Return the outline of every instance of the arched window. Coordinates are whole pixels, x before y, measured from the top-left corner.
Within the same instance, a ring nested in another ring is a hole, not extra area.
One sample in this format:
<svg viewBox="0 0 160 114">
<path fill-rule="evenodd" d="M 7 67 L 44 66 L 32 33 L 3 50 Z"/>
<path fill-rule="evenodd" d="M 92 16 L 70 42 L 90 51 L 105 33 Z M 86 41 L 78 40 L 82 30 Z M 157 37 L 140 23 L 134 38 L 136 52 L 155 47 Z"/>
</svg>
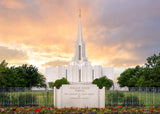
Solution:
<svg viewBox="0 0 160 114">
<path fill-rule="evenodd" d="M 81 45 L 79 45 L 79 60 L 81 60 Z"/>
<path fill-rule="evenodd" d="M 92 68 L 92 82 L 94 79 L 94 70 Z"/>
<path fill-rule="evenodd" d="M 79 68 L 79 82 L 81 82 L 81 70 Z"/>
<path fill-rule="evenodd" d="M 66 80 L 67 78 L 67 68 L 66 70 Z"/>
</svg>

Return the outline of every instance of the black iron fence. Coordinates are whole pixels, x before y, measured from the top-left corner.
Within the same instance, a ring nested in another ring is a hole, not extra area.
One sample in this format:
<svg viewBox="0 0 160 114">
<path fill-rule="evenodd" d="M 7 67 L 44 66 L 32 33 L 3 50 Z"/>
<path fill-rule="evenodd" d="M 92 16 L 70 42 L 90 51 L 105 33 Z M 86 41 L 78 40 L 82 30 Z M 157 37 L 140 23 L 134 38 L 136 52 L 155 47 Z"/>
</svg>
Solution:
<svg viewBox="0 0 160 114">
<path fill-rule="evenodd" d="M 115 105 L 130 106 L 141 106 L 139 107 L 144 106 L 160 106 L 160 88 L 156 87 L 132 87 L 128 88 L 115 88 L 118 90 L 113 90 L 113 88 L 110 89 L 112 90 L 106 90 L 106 99 L 105 101 L 106 105 L 117 106 Z"/>
<path fill-rule="evenodd" d="M 53 106 L 54 102 L 53 103 L 54 95 L 53 88 L 34 88 L 18 87 L 10 87 L 8 88 L 0 88 L 0 105 L 1 107 L 8 106 L 39 106 L 44 105 L 49 106 Z"/>
<path fill-rule="evenodd" d="M 7 88 L 0 88 L 0 107 L 11 106 L 39 106 L 43 105 L 48 106 L 54 106 L 54 93 L 53 88 L 35 88 L 17 87 L 11 87 Z M 115 106 L 119 105 L 124 106 L 160 106 L 160 88 L 154 88 L 156 87 L 149 88 L 151 87 L 137 88 L 133 87 L 131 88 L 117 88 L 117 90 L 113 90 L 113 88 L 109 89 L 111 90 L 106 90 L 105 95 L 105 100 L 106 106 L 110 105 L 111 106 Z"/>
</svg>

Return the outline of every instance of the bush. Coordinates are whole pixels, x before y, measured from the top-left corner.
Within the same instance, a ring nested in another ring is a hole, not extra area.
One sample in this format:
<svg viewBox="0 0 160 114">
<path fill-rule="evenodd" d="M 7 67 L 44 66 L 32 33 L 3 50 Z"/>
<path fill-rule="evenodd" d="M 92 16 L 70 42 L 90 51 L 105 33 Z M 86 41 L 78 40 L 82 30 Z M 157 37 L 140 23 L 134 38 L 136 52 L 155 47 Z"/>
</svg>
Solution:
<svg viewBox="0 0 160 114">
<path fill-rule="evenodd" d="M 66 78 L 61 78 L 63 79 L 59 79 L 55 81 L 54 86 L 55 87 L 58 89 L 64 84 L 69 84 L 69 83 Z"/>
<path fill-rule="evenodd" d="M 99 88 L 99 89 L 103 89 L 101 88 L 106 87 L 108 89 L 113 85 L 113 81 L 109 79 L 105 76 L 98 78 L 94 80 L 93 80 L 92 84 L 96 84 Z"/>
</svg>

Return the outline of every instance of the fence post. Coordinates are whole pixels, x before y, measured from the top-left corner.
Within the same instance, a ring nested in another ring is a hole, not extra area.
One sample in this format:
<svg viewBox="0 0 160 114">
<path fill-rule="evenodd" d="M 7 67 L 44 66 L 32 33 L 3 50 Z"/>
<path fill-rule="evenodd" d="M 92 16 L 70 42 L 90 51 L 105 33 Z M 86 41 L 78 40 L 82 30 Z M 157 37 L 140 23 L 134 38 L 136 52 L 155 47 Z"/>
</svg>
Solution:
<svg viewBox="0 0 160 114">
<path fill-rule="evenodd" d="M 158 88 L 159 98 L 160 96 L 160 87 L 156 87 Z M 158 104 L 160 105 L 160 101 Z"/>
<path fill-rule="evenodd" d="M 132 107 L 133 105 L 133 86 L 131 90 L 132 90 Z"/>
<path fill-rule="evenodd" d="M 147 97 L 148 99 L 147 94 L 147 90 L 148 88 L 146 86 L 146 108 L 148 104 L 147 101 L 148 103 Z"/>
<path fill-rule="evenodd" d="M 11 87 L 10 86 L 8 90 L 9 94 L 8 92 L 9 96 L 9 106 L 11 106 L 11 92 L 10 91 Z"/>
<path fill-rule="evenodd" d="M 10 104 L 12 107 L 12 95 L 11 97 L 12 91 L 12 87 L 10 87 Z"/>
<path fill-rule="evenodd" d="M 25 94 L 25 107 L 26 105 L 26 87 L 24 88 L 25 90 L 24 89 Z"/>
<path fill-rule="evenodd" d="M 160 87 L 156 87 L 158 88 L 158 93 L 160 98 Z M 160 101 L 159 103 L 156 103 L 160 105 Z"/>
<path fill-rule="evenodd" d="M 17 96 L 18 94 L 17 104 L 19 107 L 19 87 L 17 87 Z"/>
<path fill-rule="evenodd" d="M 154 103 L 154 94 L 155 90 L 153 86 L 153 106 L 155 106 Z"/>
<path fill-rule="evenodd" d="M 47 105 L 48 101 L 47 103 L 48 95 L 48 88 L 46 86 L 45 90 L 46 88 L 46 107 Z"/>
<path fill-rule="evenodd" d="M 39 108 L 40 106 L 40 86 L 39 88 Z"/>
<path fill-rule="evenodd" d="M 53 99 L 54 93 L 54 88 L 52 86 L 52 98 L 51 96 L 52 100 L 52 106 L 54 106 L 54 97 Z"/>
<path fill-rule="evenodd" d="M 141 96 L 140 91 L 140 86 L 139 88 L 139 108 L 141 105 L 140 103 L 141 97 L 140 94 Z"/>
<path fill-rule="evenodd" d="M 118 97 L 118 101 L 117 105 L 119 106 L 119 91 L 117 91 Z"/>
<path fill-rule="evenodd" d="M 125 90 L 125 105 L 126 107 L 127 99 L 126 101 L 127 97 L 126 92 Z"/>
<path fill-rule="evenodd" d="M 113 100 L 112 96 L 113 98 L 112 90 L 110 94 L 111 94 L 111 107 L 112 105 L 112 98 Z"/>
<path fill-rule="evenodd" d="M 3 108 L 4 106 L 4 99 L 5 101 L 4 96 L 4 86 L 3 89 Z"/>
<path fill-rule="evenodd" d="M 33 89 L 31 87 L 32 91 L 31 89 L 32 93 L 32 108 L 33 106 Z"/>
</svg>

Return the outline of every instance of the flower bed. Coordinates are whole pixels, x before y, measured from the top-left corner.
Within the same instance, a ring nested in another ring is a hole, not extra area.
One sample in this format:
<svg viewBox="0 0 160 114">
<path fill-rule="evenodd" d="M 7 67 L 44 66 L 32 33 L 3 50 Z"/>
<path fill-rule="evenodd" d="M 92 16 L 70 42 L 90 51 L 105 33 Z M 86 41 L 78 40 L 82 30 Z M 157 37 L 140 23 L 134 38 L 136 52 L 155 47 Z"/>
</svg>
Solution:
<svg viewBox="0 0 160 114">
<path fill-rule="evenodd" d="M 6 107 L 0 108 L 0 114 L 8 114 L 6 113 L 11 114 L 9 113 L 18 114 L 53 114 L 64 113 L 62 114 L 66 113 L 79 114 L 85 113 L 94 114 L 98 113 L 103 114 L 103 113 L 110 114 L 129 114 L 127 113 L 134 114 L 142 114 L 142 113 L 146 114 L 150 114 L 154 113 L 159 114 L 160 112 L 160 108 L 148 107 L 150 108 L 140 107 L 133 107 L 125 106 L 127 107 L 117 106 L 114 107 L 108 106 L 105 108 L 62 108 L 60 109 L 52 107 L 47 107 L 43 106 L 39 107 L 34 107 L 26 106 L 24 107 Z"/>
</svg>

